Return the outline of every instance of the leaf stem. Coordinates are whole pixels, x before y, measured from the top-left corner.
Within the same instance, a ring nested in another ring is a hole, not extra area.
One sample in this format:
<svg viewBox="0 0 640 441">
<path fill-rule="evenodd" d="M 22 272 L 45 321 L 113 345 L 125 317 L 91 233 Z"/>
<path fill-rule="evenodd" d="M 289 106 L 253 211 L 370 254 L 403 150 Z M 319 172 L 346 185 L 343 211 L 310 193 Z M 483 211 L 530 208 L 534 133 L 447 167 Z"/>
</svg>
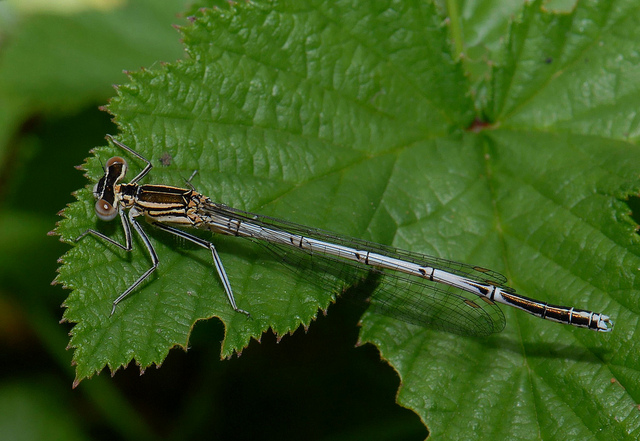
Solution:
<svg viewBox="0 0 640 441">
<path fill-rule="evenodd" d="M 459 59 L 464 49 L 462 32 L 461 27 L 460 19 L 456 0 L 447 0 L 446 2 L 450 25 L 450 30 L 452 38 L 454 43 L 455 59 Z"/>
</svg>

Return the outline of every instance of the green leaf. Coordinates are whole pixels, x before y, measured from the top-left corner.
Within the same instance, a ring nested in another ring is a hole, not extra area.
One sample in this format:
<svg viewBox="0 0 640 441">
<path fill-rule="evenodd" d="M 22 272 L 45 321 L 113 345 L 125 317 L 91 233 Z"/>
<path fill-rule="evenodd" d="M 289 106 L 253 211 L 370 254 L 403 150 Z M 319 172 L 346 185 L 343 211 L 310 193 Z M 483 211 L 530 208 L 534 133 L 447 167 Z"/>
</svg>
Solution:
<svg viewBox="0 0 640 441">
<path fill-rule="evenodd" d="M 175 17 L 185 0 L 173 0 L 158 2 L 147 0 L 137 0 L 132 2 L 102 2 L 105 4 L 82 4 L 78 2 L 41 2 L 28 2 L 5 5 L 6 10 L 0 12 L 7 24 L 0 31 L 3 45 L 0 60 L 0 97 L 2 110 L 15 107 L 19 110 L 28 104 L 39 112 L 46 111 L 59 115 L 106 99 L 112 93 L 111 84 L 124 80 L 123 69 L 138 69 L 141 63 L 151 64 L 160 58 L 170 55 L 178 58 L 181 53 L 177 34 L 170 24 L 184 21 Z M 3 115 L 0 111 L 0 124 Z"/>
<path fill-rule="evenodd" d="M 485 84 L 467 78 L 450 45 L 448 21 L 426 2 L 280 1 L 240 4 L 230 10 L 206 10 L 182 31 L 190 58 L 133 74 L 109 106 L 122 130 L 121 140 L 152 160 L 155 169 L 142 181 L 182 186 L 194 169 L 200 170 L 192 184 L 214 201 L 420 252 L 489 267 L 505 273 L 519 293 L 543 300 L 608 313 L 617 323 L 610 335 L 554 324 L 509 309 L 504 333 L 487 338 L 468 338 L 416 327 L 367 311 L 362 320 L 361 342 L 373 342 L 402 378 L 398 402 L 419 414 L 435 438 L 477 439 L 479 431 L 491 439 L 574 438 L 636 439 L 640 418 L 637 338 L 639 243 L 625 198 L 639 191 L 640 152 L 633 142 L 639 130 L 632 107 L 639 86 L 634 35 L 640 9 L 630 2 L 580 3 L 569 13 L 550 15 L 539 1 L 527 6 L 511 25 Z M 133 253 L 126 252 L 88 236 L 65 255 L 58 280 L 73 290 L 66 301 L 65 319 L 75 324 L 71 338 L 78 382 L 107 366 L 114 370 L 134 360 L 142 369 L 162 362 L 173 345 L 186 348 L 191 328 L 197 320 L 219 316 L 227 328 L 221 355 L 230 356 L 271 327 L 279 336 L 309 324 L 320 308 L 325 310 L 335 293 L 319 290 L 279 266 L 259 247 L 235 238 L 214 237 L 240 307 L 251 312 L 250 320 L 230 309 L 208 253 L 145 226 L 161 261 L 156 273 L 120 305 L 110 318 L 111 301 L 151 265 L 142 242 L 136 238 Z M 96 228 L 123 243 L 121 226 L 94 221 L 91 185 L 77 193 L 78 201 L 68 207 L 57 231 L 69 242 L 88 228 Z M 101 176 L 103 162 L 122 151 L 106 146 L 85 164 L 91 184 Z M 129 157 L 132 178 L 144 165 Z M 479 114 L 492 119 L 473 122 Z"/>
</svg>

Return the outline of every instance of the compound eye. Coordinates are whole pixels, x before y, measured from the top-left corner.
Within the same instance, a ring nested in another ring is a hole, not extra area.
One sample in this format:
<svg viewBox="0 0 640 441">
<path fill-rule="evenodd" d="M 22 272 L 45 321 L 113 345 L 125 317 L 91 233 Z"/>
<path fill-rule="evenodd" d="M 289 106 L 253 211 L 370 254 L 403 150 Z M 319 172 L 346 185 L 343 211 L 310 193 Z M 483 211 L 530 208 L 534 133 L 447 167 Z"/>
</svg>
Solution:
<svg viewBox="0 0 640 441">
<path fill-rule="evenodd" d="M 96 214 L 98 218 L 104 221 L 110 221 L 114 219 L 118 213 L 116 209 L 107 201 L 103 199 L 101 199 L 96 202 L 95 208 Z"/>
<path fill-rule="evenodd" d="M 108 168 L 116 163 L 123 164 L 125 168 L 127 167 L 127 163 L 126 160 L 121 157 L 115 156 L 116 157 L 112 157 L 106 162 L 106 166 L 104 167 Z"/>
</svg>

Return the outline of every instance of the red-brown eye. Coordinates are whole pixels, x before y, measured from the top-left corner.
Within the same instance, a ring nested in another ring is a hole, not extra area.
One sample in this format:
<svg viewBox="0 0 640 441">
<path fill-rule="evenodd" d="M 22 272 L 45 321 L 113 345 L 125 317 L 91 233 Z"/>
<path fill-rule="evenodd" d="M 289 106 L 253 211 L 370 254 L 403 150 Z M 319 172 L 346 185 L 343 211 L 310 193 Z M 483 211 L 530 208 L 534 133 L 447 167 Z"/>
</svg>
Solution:
<svg viewBox="0 0 640 441">
<path fill-rule="evenodd" d="M 96 202 L 95 208 L 96 214 L 98 218 L 104 221 L 109 221 L 114 219 L 118 213 L 116 209 L 107 201 L 103 199 L 101 199 Z"/>
<path fill-rule="evenodd" d="M 106 166 L 104 167 L 108 168 L 114 164 L 119 163 L 119 164 L 123 164 L 126 168 L 127 164 L 126 160 L 121 157 L 115 156 L 116 157 L 112 157 L 106 162 Z"/>
</svg>

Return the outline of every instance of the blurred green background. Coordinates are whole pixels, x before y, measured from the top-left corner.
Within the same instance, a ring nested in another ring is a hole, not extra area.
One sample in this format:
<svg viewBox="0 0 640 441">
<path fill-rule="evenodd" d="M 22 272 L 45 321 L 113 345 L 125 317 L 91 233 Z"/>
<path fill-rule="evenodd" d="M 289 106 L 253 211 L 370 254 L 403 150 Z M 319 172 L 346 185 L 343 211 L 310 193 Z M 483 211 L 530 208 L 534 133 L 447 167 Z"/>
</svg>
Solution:
<svg viewBox="0 0 640 441">
<path fill-rule="evenodd" d="M 66 350 L 71 324 L 59 323 L 66 291 L 60 285 L 50 285 L 56 275 L 57 259 L 70 247 L 47 235 L 59 218 L 56 213 L 74 199 L 71 192 L 89 183 L 74 167 L 82 163 L 92 147 L 105 144 L 104 135 L 118 133 L 108 114 L 97 109 L 115 94 L 112 85 L 128 82 L 125 72 L 184 57 L 179 33 L 171 25 L 188 25 L 188 12 L 196 7 L 185 0 L 151 1 L 35 2 L 0 0 L 0 355 L 2 359 L 0 385 L 0 436 L 1 440 L 62 439 L 257 439 L 425 439 L 427 432 L 415 414 L 394 404 L 399 378 L 371 346 L 355 348 L 359 310 L 341 302 L 312 324 L 307 333 L 302 329 L 278 342 L 273 334 L 264 335 L 261 342 L 252 342 L 240 357 L 225 361 L 218 360 L 224 329 L 218 320 L 199 323 L 194 330 L 189 351 L 174 350 L 160 369 L 150 369 L 141 376 L 136 365 L 117 372 L 112 379 L 107 371 L 71 389 L 74 373 L 71 350 Z"/>
</svg>

